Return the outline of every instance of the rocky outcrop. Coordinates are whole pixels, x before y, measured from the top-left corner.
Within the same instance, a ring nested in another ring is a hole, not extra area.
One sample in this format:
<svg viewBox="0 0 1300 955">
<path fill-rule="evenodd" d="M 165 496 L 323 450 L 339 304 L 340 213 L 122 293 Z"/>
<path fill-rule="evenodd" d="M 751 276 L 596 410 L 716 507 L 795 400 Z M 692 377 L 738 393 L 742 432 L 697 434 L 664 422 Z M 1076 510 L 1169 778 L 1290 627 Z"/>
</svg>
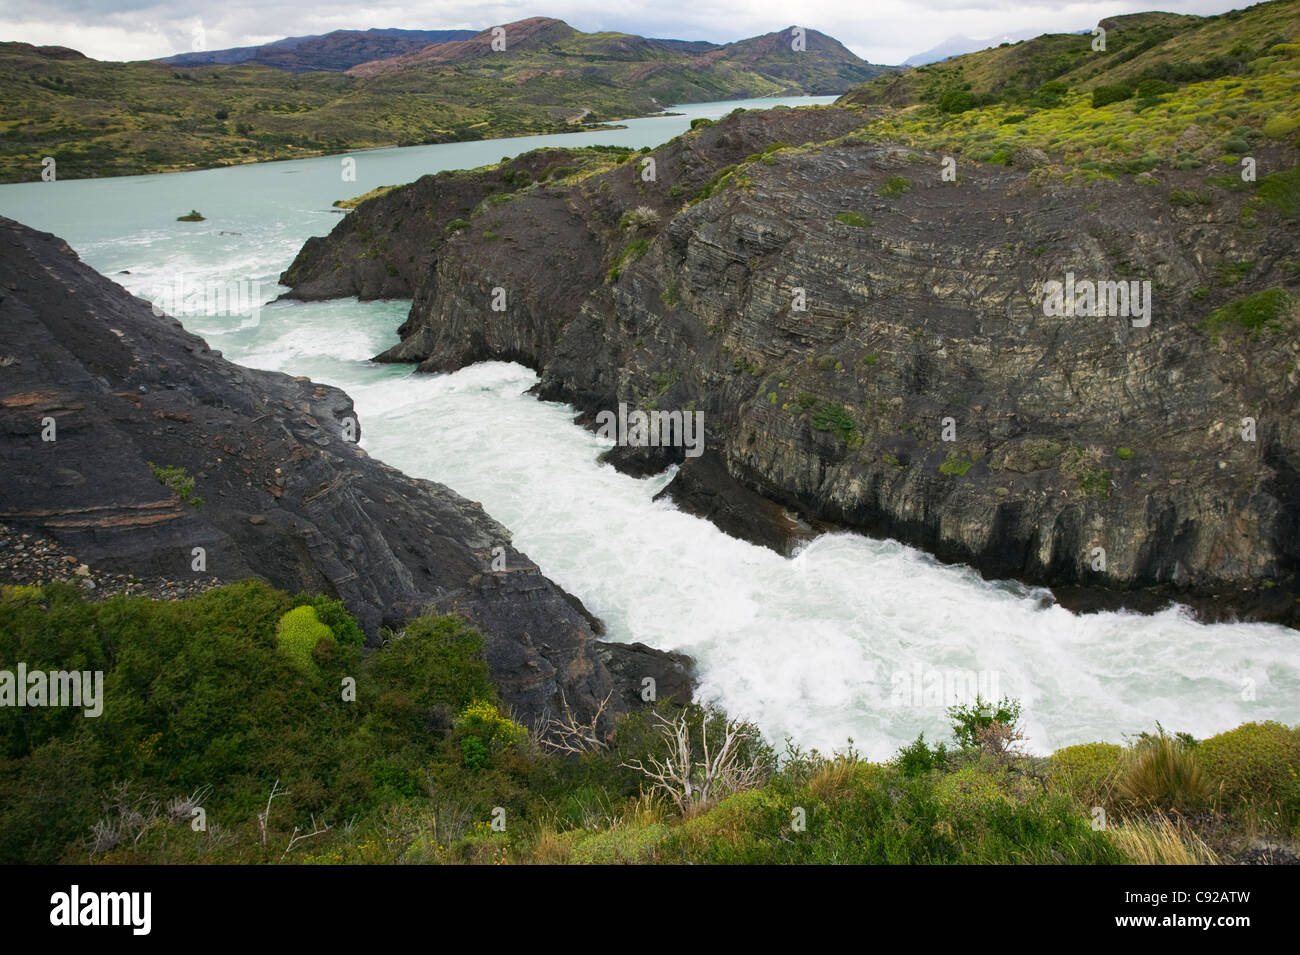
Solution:
<svg viewBox="0 0 1300 955">
<path fill-rule="evenodd" d="M 193 575 L 228 582 L 257 575 L 279 588 L 329 593 L 341 599 L 373 638 L 380 626 L 397 627 L 426 608 L 461 614 L 486 634 L 485 654 L 503 698 L 530 724 L 560 710 L 562 696 L 578 715 L 590 715 L 605 697 L 626 698 L 622 679 L 663 678 L 683 692 L 683 657 L 598 643 L 599 623 L 510 544 L 510 531 L 444 485 L 413 479 L 368 457 L 355 443 L 361 428 L 347 394 L 306 379 L 247 369 L 227 361 L 182 327 L 86 266 L 57 238 L 0 218 L 0 462 L 0 520 L 14 530 L 46 535 L 98 572 L 173 580 Z M 504 555 L 504 569 L 493 568 L 496 555 Z"/>
<path fill-rule="evenodd" d="M 467 220 L 484 199 L 504 200 L 531 183 L 576 172 L 612 155 L 626 155 L 627 150 L 602 150 L 538 149 L 480 170 L 455 170 L 426 175 L 411 184 L 362 203 L 343 218 L 327 237 L 310 237 L 279 280 L 291 288 L 282 298 L 312 301 L 354 296 L 364 300 L 412 298 L 435 262 L 442 244 L 457 234 L 458 222 Z"/>
<path fill-rule="evenodd" d="M 901 539 L 995 577 L 1013 577 L 1078 593 L 1155 591 L 1225 612 L 1297 622 L 1296 572 L 1300 565 L 1300 341 L 1295 306 L 1295 218 L 1239 192 L 1208 183 L 1192 170 L 1149 179 L 1071 184 L 1034 154 L 1012 168 L 961 162 L 956 181 L 944 181 L 940 156 L 843 135 L 854 124 L 850 110 L 745 113 L 656 149 L 657 178 L 650 183 L 625 164 L 565 189 L 533 188 L 506 205 L 483 206 L 423 275 L 401 343 L 383 356 L 438 371 L 493 357 L 518 360 L 542 371 L 541 395 L 574 402 L 589 424 L 597 410 L 630 407 L 705 411 L 708 455 L 684 460 L 680 448 L 615 449 L 616 462 L 640 470 L 679 461 L 688 504 L 743 528 L 742 487 L 807 518 Z M 1052 315 L 1044 306 L 1046 283 L 1136 281 L 1151 315 Z M 1260 329 L 1206 324 L 1214 310 L 1270 288 L 1283 307 Z M 1261 174 L 1295 162 L 1280 149 L 1260 157 Z M 764 520 L 749 536 L 762 540 L 780 520 Z M 505 312 L 488 307 L 496 288 L 506 291 Z M 639 205 L 657 213 L 621 227 Z M 737 492 L 719 489 L 718 459 Z M 776 141 L 805 146 L 766 151 Z"/>
</svg>

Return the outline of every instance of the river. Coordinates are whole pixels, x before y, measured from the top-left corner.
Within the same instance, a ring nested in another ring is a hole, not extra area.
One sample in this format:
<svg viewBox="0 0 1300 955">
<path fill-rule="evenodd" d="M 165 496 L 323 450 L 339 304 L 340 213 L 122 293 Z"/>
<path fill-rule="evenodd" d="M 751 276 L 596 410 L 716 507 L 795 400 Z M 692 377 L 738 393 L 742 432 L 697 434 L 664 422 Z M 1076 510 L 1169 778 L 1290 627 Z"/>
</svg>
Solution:
<svg viewBox="0 0 1300 955">
<path fill-rule="evenodd" d="M 655 146 L 685 130 L 694 117 L 716 118 L 734 109 L 830 102 L 826 97 L 696 104 L 673 108 L 684 115 L 626 121 L 626 129 L 403 148 L 186 173 L 0 186 L 0 213 L 61 236 L 92 266 L 144 298 L 182 273 L 192 282 L 236 280 L 260 287 L 265 305 L 254 315 L 183 316 L 186 326 L 238 363 L 310 376 L 346 389 L 356 401 L 367 452 L 413 475 L 447 483 L 513 530 L 515 544 L 606 622 L 609 638 L 688 652 L 699 661 L 702 695 L 757 723 L 771 739 L 834 749 L 851 737 L 866 755 L 883 758 L 924 730 L 931 740 L 945 737 L 944 696 L 977 688 L 1023 701 L 1028 749 L 1036 751 L 1164 727 L 1205 736 L 1250 720 L 1300 721 L 1300 643 L 1294 631 L 1266 624 L 1199 625 L 1180 607 L 1147 617 L 1126 612 L 1078 616 L 1048 602 L 1045 590 L 983 580 L 969 568 L 943 565 L 911 547 L 845 533 L 822 535 L 790 559 L 726 536 L 708 523 L 651 500 L 672 473 L 637 480 L 596 462 L 609 443 L 572 424 L 573 409 L 525 395 L 537 376 L 519 365 L 486 362 L 449 375 L 416 376 L 407 367 L 375 365 L 367 359 L 393 343 L 409 302 L 275 303 L 276 279 L 308 236 L 328 233 L 339 217 L 331 202 L 443 169 L 476 167 L 541 146 L 597 144 Z M 193 207 L 207 216 L 200 224 L 174 221 Z M 346 157 L 355 160 L 355 181 L 342 180 Z"/>
</svg>

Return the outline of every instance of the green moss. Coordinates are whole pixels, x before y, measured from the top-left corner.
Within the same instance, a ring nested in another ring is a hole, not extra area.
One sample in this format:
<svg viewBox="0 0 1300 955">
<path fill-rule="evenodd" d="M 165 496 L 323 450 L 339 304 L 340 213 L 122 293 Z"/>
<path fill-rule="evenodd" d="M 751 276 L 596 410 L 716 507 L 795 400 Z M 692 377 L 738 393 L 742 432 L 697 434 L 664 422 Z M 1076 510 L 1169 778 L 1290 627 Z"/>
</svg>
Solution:
<svg viewBox="0 0 1300 955">
<path fill-rule="evenodd" d="M 607 276 L 609 283 L 617 280 L 629 264 L 637 259 L 647 251 L 651 243 L 651 238 L 639 238 L 631 241 L 621 250 L 614 263 L 608 271 Z"/>
<path fill-rule="evenodd" d="M 462 230 L 470 228 L 470 223 L 464 219 L 458 218 L 454 218 L 447 224 L 446 231 L 453 234 Z"/>
<path fill-rule="evenodd" d="M 1255 264 L 1252 260 L 1238 263 L 1224 263 L 1219 266 L 1217 272 L 1217 284 L 1223 287 L 1233 287 L 1250 274 Z"/>
<path fill-rule="evenodd" d="M 1289 216 L 1300 215 L 1300 165 L 1287 170 L 1271 174 L 1259 180 L 1256 194 L 1262 201 Z"/>
<path fill-rule="evenodd" d="M 1126 447 L 1121 447 L 1117 449 L 1116 454 L 1119 459 L 1126 461 L 1130 460 L 1135 456 L 1132 450 Z"/>
<path fill-rule="evenodd" d="M 1230 328 L 1239 328 L 1249 332 L 1252 339 L 1257 338 L 1264 331 L 1276 331 L 1281 329 L 1283 320 L 1292 309 L 1295 299 L 1282 287 L 1272 287 L 1240 298 L 1212 312 L 1200 325 L 1217 337 Z"/>
<path fill-rule="evenodd" d="M 939 469 L 942 474 L 950 476 L 963 476 L 975 463 L 963 454 L 957 453 L 951 453 L 940 465 Z"/>
<path fill-rule="evenodd" d="M 910 180 L 904 177 L 895 175 L 890 177 L 885 184 L 880 190 L 880 195 L 884 197 L 895 197 L 903 194 L 912 188 L 912 184 Z"/>
<path fill-rule="evenodd" d="M 869 224 L 867 220 L 859 213 L 854 211 L 846 211 L 836 214 L 834 217 L 835 221 L 857 228 L 867 228 Z"/>
<path fill-rule="evenodd" d="M 659 395 L 661 396 L 679 380 L 680 372 L 674 369 L 669 371 L 661 372 L 654 375 L 652 379 Z"/>
</svg>

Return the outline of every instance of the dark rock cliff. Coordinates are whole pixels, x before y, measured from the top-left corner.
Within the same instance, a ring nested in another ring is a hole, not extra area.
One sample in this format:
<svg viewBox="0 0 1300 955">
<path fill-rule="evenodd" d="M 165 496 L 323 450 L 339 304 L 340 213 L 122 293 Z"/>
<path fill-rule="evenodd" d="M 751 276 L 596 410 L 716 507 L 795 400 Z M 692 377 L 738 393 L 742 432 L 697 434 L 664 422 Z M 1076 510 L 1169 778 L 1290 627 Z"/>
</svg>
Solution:
<svg viewBox="0 0 1300 955">
<path fill-rule="evenodd" d="M 645 675 L 683 696 L 689 695 L 688 659 L 639 647 L 599 643 L 600 623 L 510 544 L 510 532 L 473 504 L 442 485 L 410 478 L 368 457 L 345 432 L 360 433 L 350 398 L 340 390 L 300 378 L 248 369 L 226 361 L 169 317 L 155 317 L 150 306 L 85 266 L 61 240 L 0 217 L 0 463 L 0 521 L 49 536 L 89 565 L 145 578 L 181 578 L 193 573 L 193 548 L 204 548 L 207 575 L 226 582 L 257 575 L 290 592 L 304 589 L 336 595 L 373 636 L 381 625 L 397 626 L 428 607 L 461 614 L 486 634 L 485 654 L 503 698 L 529 724 L 559 711 L 561 694 L 581 717 L 612 694 L 612 713 L 626 710 Z M 202 506 L 183 501 L 157 480 L 149 464 L 186 469 Z M 505 547 L 506 571 L 492 570 L 493 547 Z"/>
<path fill-rule="evenodd" d="M 897 538 L 993 575 L 1052 585 L 1082 606 L 1108 602 L 1105 591 L 1177 596 L 1210 611 L 1297 622 L 1296 574 L 1300 564 L 1300 322 L 1296 322 L 1296 218 L 1258 203 L 1243 216 L 1249 195 L 1215 187 L 1211 204 L 1174 202 L 1174 191 L 1208 188 L 1198 172 L 1070 185 L 1035 151 L 1016 157 L 1016 168 L 961 162 L 957 181 L 942 180 L 940 156 L 844 136 L 859 121 L 849 109 L 744 113 L 656 149 L 656 180 L 646 182 L 632 162 L 562 187 L 534 187 L 506 203 L 484 203 L 467 228 L 441 247 L 418 284 L 401 343 L 381 357 L 439 371 L 490 358 L 514 359 L 541 370 L 541 395 L 573 402 L 584 414 L 618 406 L 705 411 L 708 454 L 686 461 L 670 492 L 731 530 L 769 543 L 781 518 L 756 505 L 754 492 L 805 517 Z M 1046 315 L 1042 290 L 1072 273 L 1078 280 L 1150 283 L 1151 318 Z M 1259 331 L 1205 325 L 1214 309 L 1269 289 L 1287 305 Z M 616 462 L 641 471 L 682 460 L 680 449 L 616 449 Z M 1261 173 L 1295 163 L 1279 152 L 1261 157 Z M 506 290 L 506 311 L 489 307 L 497 288 Z"/>
</svg>

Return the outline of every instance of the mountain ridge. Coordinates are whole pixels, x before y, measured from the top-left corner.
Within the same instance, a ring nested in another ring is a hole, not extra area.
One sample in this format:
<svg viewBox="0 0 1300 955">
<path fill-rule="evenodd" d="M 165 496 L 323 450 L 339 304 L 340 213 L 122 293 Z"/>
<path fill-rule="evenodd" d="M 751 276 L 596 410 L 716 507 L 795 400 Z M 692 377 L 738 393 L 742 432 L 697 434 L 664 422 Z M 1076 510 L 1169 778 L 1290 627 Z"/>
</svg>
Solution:
<svg viewBox="0 0 1300 955">
<path fill-rule="evenodd" d="M 363 62 L 399 55 L 431 44 L 466 38 L 475 34 L 473 30 L 415 30 L 372 28 L 367 30 L 337 30 L 324 34 L 287 37 L 265 44 L 208 51 L 192 51 L 156 58 L 155 62 L 176 66 L 227 65 L 237 63 L 256 63 L 292 73 L 315 71 L 343 71 Z"/>
</svg>

